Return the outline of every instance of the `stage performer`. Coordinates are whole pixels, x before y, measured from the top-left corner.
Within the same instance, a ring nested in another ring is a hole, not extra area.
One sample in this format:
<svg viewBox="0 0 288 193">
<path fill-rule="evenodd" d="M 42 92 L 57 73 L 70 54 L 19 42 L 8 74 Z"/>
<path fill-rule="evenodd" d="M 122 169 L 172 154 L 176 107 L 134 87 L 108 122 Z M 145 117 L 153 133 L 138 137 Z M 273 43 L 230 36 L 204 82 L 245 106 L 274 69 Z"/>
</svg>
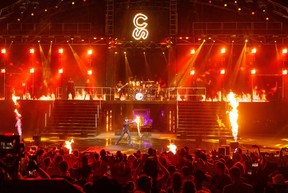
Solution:
<svg viewBox="0 0 288 193">
<path fill-rule="evenodd" d="M 129 145 L 133 144 L 131 142 L 131 135 L 129 129 L 129 125 L 133 123 L 135 123 L 135 121 L 134 120 L 130 121 L 126 116 L 123 122 L 123 126 L 121 134 L 119 138 L 116 143 L 117 146 L 125 134 L 126 132 L 128 136 L 128 145 Z"/>
</svg>

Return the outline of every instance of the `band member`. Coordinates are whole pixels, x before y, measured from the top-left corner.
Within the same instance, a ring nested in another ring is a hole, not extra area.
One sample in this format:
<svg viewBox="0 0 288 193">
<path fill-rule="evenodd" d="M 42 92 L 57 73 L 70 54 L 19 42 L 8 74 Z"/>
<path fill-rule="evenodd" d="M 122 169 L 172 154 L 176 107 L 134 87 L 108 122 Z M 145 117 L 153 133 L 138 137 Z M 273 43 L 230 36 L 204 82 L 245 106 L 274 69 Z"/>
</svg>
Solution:
<svg viewBox="0 0 288 193">
<path fill-rule="evenodd" d="M 85 91 L 84 100 L 89 97 L 90 100 L 93 100 L 93 96 L 92 89 L 93 91 L 92 85 L 92 81 L 91 83 L 90 79 L 88 79 L 86 80 Z"/>
<path fill-rule="evenodd" d="M 119 138 L 116 143 L 117 146 L 123 137 L 124 137 L 125 133 L 127 133 L 128 137 L 128 145 L 131 145 L 131 135 L 129 129 L 129 125 L 136 122 L 133 120 L 134 121 L 129 121 L 129 120 L 126 116 L 123 122 L 123 126 L 121 134 Z"/>
<path fill-rule="evenodd" d="M 123 90 L 124 84 L 123 86 L 121 79 L 116 85 L 116 92 L 119 97 L 120 100 L 122 95 L 123 94 L 124 94 Z"/>
<path fill-rule="evenodd" d="M 67 97 L 69 100 L 69 95 L 73 96 L 72 97 L 73 100 L 75 96 L 75 89 L 74 80 L 73 82 L 72 78 L 70 78 L 67 84 Z"/>
</svg>

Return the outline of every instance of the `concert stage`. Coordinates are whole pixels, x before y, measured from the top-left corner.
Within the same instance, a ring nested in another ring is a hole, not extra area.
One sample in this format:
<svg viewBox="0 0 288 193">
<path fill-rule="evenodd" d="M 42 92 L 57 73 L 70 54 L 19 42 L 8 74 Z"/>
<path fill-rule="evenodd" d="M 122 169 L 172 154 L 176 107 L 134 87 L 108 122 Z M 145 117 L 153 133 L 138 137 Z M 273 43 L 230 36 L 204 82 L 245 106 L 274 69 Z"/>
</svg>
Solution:
<svg viewBox="0 0 288 193">
<path fill-rule="evenodd" d="M 34 139 L 40 138 L 42 143 L 52 144 L 61 141 L 73 138 L 75 139 L 75 147 L 83 151 L 90 147 L 107 148 L 111 150 L 144 149 L 151 147 L 164 148 L 170 143 L 175 143 L 180 146 L 190 145 L 194 147 L 200 147 L 213 148 L 219 145 L 219 139 L 223 138 L 227 139 L 227 144 L 232 140 L 232 136 L 227 118 L 227 111 L 230 108 L 226 102 L 165 101 L 98 101 L 66 100 L 45 101 L 39 100 L 19 100 L 19 109 L 22 116 L 22 127 L 24 140 L 32 143 Z M 238 110 L 239 116 L 238 122 L 239 126 L 239 143 L 244 145 L 249 144 L 259 144 L 271 148 L 275 148 L 287 145 L 288 132 L 286 131 L 288 124 L 287 116 L 288 112 L 288 105 L 285 103 L 275 102 L 244 102 L 239 104 Z M 122 122 L 125 115 L 132 119 L 136 116 L 151 120 L 150 124 L 142 125 L 140 129 L 144 135 L 142 139 L 138 139 L 136 134 L 137 128 L 131 127 L 133 144 L 132 148 L 126 145 L 125 137 L 118 146 L 113 145 L 118 137 L 122 126 Z M 15 126 L 16 121 L 14 112 L 15 106 L 13 102 L 7 100 L 5 101 L 0 101 L 1 133 L 17 133 Z M 225 129 L 219 127 L 219 117 L 226 126 Z M 89 121 L 88 116 L 92 116 L 92 127 Z M 74 122 L 77 118 L 82 117 L 78 122 Z M 55 123 L 59 118 L 61 123 Z M 225 131 L 225 135 L 219 132 L 223 132 Z"/>
<path fill-rule="evenodd" d="M 219 147 L 229 146 L 235 142 L 231 139 L 222 140 L 216 139 L 199 139 L 201 138 L 187 139 L 177 138 L 175 134 L 159 133 L 154 133 L 146 134 L 145 133 L 141 140 L 136 134 L 132 135 L 132 145 L 128 146 L 126 135 L 117 146 L 115 143 L 119 136 L 116 136 L 114 132 L 104 132 L 94 137 L 87 137 L 83 138 L 79 137 L 73 138 L 74 142 L 71 147 L 75 150 L 78 150 L 82 152 L 97 152 L 99 153 L 102 148 L 114 154 L 118 151 L 122 151 L 123 153 L 132 154 L 139 150 L 142 152 L 147 152 L 148 148 L 152 147 L 156 149 L 158 152 L 162 152 L 168 150 L 167 146 L 171 143 L 175 144 L 178 149 L 188 146 L 192 153 L 196 150 L 199 149 L 210 151 L 215 150 L 217 151 Z M 274 136 L 255 135 L 253 136 L 246 136 L 240 137 L 238 141 L 239 145 L 238 147 L 245 151 L 247 150 L 252 151 L 256 151 L 258 150 L 253 146 L 256 145 L 260 148 L 261 152 L 271 152 L 275 153 L 284 147 L 287 147 L 288 141 L 288 137 Z M 57 137 L 42 137 L 39 145 L 43 147 L 59 147 L 64 145 L 66 140 L 71 140 L 71 138 L 64 139 L 60 139 Z M 35 141 L 31 138 L 25 138 L 24 140 L 27 147 L 31 145 L 35 145 Z"/>
</svg>

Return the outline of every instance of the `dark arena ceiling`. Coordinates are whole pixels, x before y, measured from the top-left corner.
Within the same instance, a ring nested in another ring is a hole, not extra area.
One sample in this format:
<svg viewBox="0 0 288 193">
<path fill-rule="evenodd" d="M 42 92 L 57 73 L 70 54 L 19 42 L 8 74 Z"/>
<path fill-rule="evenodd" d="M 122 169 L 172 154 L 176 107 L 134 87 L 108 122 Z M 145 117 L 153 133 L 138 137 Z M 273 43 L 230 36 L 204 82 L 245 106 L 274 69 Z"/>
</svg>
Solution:
<svg viewBox="0 0 288 193">
<path fill-rule="evenodd" d="M 0 43 L 12 41 L 15 43 L 32 43 L 41 39 L 41 42 L 50 41 L 61 43 L 73 38 L 73 43 L 105 43 L 107 38 L 112 39 L 116 39 L 127 45 L 126 41 L 130 41 L 129 37 L 127 20 L 130 20 L 130 15 L 138 11 L 147 11 L 154 20 L 150 26 L 155 33 L 150 39 L 149 44 L 152 42 L 161 43 L 169 38 L 189 37 L 189 41 L 179 41 L 179 43 L 197 43 L 197 39 L 202 38 L 212 38 L 221 42 L 249 38 L 254 41 L 268 44 L 276 42 L 281 43 L 287 43 L 288 2 L 283 0 L 177 0 L 65 0 L 6 0 L 1 2 L 0 17 Z"/>
</svg>

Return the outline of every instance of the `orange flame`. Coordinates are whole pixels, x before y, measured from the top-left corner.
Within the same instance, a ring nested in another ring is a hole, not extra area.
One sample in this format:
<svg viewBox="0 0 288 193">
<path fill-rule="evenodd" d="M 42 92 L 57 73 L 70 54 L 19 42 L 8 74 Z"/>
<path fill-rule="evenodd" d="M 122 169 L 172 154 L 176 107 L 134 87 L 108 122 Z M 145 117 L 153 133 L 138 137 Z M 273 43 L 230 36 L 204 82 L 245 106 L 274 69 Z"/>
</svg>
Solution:
<svg viewBox="0 0 288 193">
<path fill-rule="evenodd" d="M 69 150 L 69 154 L 72 154 L 72 145 L 70 144 L 74 143 L 74 141 L 72 137 L 71 141 L 65 141 L 65 147 Z"/>
<path fill-rule="evenodd" d="M 135 121 L 137 125 L 138 135 L 140 137 L 142 137 L 142 135 L 140 131 L 140 117 L 138 116 L 136 116 L 135 120 L 133 121 Z"/>
<path fill-rule="evenodd" d="M 238 133 L 238 112 L 237 108 L 239 105 L 239 103 L 235 96 L 236 95 L 232 92 L 230 92 L 227 97 L 229 104 L 232 108 L 229 112 L 229 116 L 230 122 L 232 129 L 232 134 L 234 138 L 235 143 L 237 141 Z"/>
<path fill-rule="evenodd" d="M 17 101 L 17 97 L 13 94 L 12 95 L 12 100 L 14 103 L 15 107 L 14 112 L 15 112 L 16 122 L 15 126 L 17 129 L 18 135 L 21 136 L 22 136 L 22 122 L 21 120 L 22 116 L 19 112 L 18 109 L 20 106 Z"/>
<path fill-rule="evenodd" d="M 167 147 L 169 148 L 169 152 L 170 151 L 174 154 L 176 154 L 177 146 L 174 144 L 170 143 Z"/>
</svg>

